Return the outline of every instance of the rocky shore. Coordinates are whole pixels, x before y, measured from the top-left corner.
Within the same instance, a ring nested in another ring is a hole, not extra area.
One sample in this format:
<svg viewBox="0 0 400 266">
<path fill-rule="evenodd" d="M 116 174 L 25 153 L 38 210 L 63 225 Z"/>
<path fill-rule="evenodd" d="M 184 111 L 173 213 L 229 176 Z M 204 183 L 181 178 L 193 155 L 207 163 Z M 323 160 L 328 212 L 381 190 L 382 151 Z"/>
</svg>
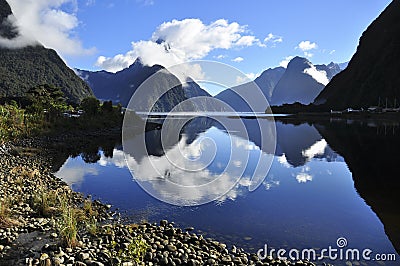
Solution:
<svg viewBox="0 0 400 266">
<path fill-rule="evenodd" d="M 158 223 L 120 224 L 118 213 L 110 211 L 110 207 L 72 191 L 65 183 L 54 176 L 51 172 L 52 161 L 51 140 L 28 139 L 13 143 L 0 144 L 0 265 L 83 265 L 173 265 L 315 265 L 309 262 L 292 262 L 269 258 L 262 261 L 254 254 L 247 253 L 242 249 L 234 246 L 228 247 L 223 243 L 192 233 L 193 228 L 182 229 L 175 227 L 173 222 L 163 220 Z"/>
</svg>

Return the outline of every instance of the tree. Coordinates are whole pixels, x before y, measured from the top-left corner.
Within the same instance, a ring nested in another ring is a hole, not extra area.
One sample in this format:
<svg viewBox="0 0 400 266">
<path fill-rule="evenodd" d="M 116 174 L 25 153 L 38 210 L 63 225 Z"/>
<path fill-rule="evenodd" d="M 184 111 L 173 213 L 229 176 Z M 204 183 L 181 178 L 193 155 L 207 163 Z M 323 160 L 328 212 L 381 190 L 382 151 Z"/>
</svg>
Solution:
<svg viewBox="0 0 400 266">
<path fill-rule="evenodd" d="M 102 105 L 101 108 L 102 113 L 111 113 L 113 110 L 113 105 L 111 100 L 109 101 L 102 102 L 104 103 Z"/>
<path fill-rule="evenodd" d="M 88 97 L 84 99 L 83 99 L 81 103 L 81 108 L 84 112 L 85 115 L 90 116 L 94 116 L 98 114 L 100 110 L 100 101 L 97 99 L 93 97 Z"/>
<path fill-rule="evenodd" d="M 66 103 L 65 96 L 61 89 L 61 88 L 56 87 L 47 84 L 41 85 L 31 88 L 26 94 L 27 99 L 30 103 L 26 110 L 30 113 L 43 114 L 45 109 L 47 111 L 49 120 L 52 120 L 57 117 L 61 115 L 61 113 L 65 111 L 68 107 Z"/>
</svg>

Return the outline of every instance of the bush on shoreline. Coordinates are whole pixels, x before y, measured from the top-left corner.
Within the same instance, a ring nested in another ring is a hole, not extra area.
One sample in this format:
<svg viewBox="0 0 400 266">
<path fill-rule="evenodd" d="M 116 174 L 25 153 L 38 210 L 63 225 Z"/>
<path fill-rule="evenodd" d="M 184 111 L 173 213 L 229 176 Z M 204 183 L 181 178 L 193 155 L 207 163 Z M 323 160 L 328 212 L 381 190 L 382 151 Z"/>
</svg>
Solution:
<svg viewBox="0 0 400 266">
<path fill-rule="evenodd" d="M 28 91 L 26 96 L 18 100 L 19 103 L 14 99 L 6 101 L 3 105 L 0 105 L 0 143 L 40 134 L 56 134 L 68 131 L 93 130 L 98 130 L 121 127 L 123 118 L 121 105 L 113 106 L 112 101 L 106 101 L 102 104 L 96 98 L 90 97 L 83 100 L 81 105 L 74 107 L 67 105 L 66 101 L 61 89 L 46 85 L 41 85 Z M 84 110 L 77 116 L 68 115 L 76 111 L 75 110 Z"/>
</svg>

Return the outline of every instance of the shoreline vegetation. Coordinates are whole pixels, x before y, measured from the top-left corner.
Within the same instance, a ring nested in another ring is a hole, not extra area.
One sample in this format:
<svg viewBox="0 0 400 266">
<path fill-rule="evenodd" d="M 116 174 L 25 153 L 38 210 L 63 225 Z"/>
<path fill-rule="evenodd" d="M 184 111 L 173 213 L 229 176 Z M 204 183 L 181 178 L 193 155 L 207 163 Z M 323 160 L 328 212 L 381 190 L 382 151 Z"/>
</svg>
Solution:
<svg viewBox="0 0 400 266">
<path fill-rule="evenodd" d="M 56 88 L 48 85 L 40 85 L 28 91 L 26 96 L 12 99 L 0 99 L 0 143 L 33 136 L 44 135 L 54 135 L 69 132 L 76 132 L 89 130 L 100 130 L 117 127 L 121 127 L 123 118 L 121 105 L 113 106 L 112 101 L 107 101 L 101 104 L 96 98 L 90 97 L 83 99 L 80 105 L 73 106 L 68 104 L 64 95 L 60 88 Z"/>
</svg>

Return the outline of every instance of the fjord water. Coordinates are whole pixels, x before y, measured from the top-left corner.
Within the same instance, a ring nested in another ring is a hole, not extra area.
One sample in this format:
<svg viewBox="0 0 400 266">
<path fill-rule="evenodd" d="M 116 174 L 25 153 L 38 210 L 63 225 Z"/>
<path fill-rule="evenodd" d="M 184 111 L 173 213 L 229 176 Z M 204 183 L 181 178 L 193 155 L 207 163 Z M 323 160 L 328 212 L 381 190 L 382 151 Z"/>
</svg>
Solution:
<svg viewBox="0 0 400 266">
<path fill-rule="evenodd" d="M 126 157 L 135 164 L 134 175 L 141 178 L 153 174 L 148 168 L 149 162 L 162 164 L 169 178 L 184 179 L 208 178 L 220 175 L 230 159 L 230 150 L 235 150 L 238 154 L 247 152 L 249 156 L 241 179 L 236 183 L 232 181 L 233 188 L 222 197 L 209 203 L 193 207 L 179 207 L 162 202 L 146 193 L 132 176 L 125 162 L 125 156 L 120 143 L 99 143 L 98 148 L 82 152 L 69 157 L 56 174 L 76 190 L 111 204 L 123 213 L 123 219 L 130 222 L 145 220 L 152 222 L 167 218 L 182 227 L 192 226 L 206 237 L 212 237 L 230 244 L 234 244 L 255 252 L 266 244 L 271 248 L 297 249 L 312 248 L 319 250 L 331 246 L 336 249 L 336 240 L 340 237 L 346 237 L 349 248 L 370 249 L 375 253 L 397 253 L 400 247 L 399 234 L 400 215 L 397 204 L 399 185 L 397 166 L 400 156 L 398 152 L 400 131 L 398 123 L 369 121 L 329 120 L 312 123 L 294 122 L 276 122 L 276 149 L 273 155 L 262 149 L 259 127 L 256 119 L 243 119 L 248 136 L 240 132 L 226 130 L 227 123 L 235 123 L 239 118 L 227 116 L 223 126 L 212 119 L 202 118 L 192 120 L 185 126 L 176 142 L 163 147 L 159 146 L 160 128 L 146 132 L 146 145 L 150 154 L 130 154 Z M 191 174 L 176 170 L 176 166 L 169 164 L 165 157 L 177 150 L 184 151 L 189 158 L 196 158 L 212 147 L 216 152 L 213 161 L 207 165 L 202 174 Z M 257 163 L 264 164 L 271 155 L 273 160 L 271 168 L 259 187 L 253 192 L 248 191 Z M 153 180 L 153 188 L 163 193 L 165 177 Z M 177 191 L 174 196 L 189 200 L 194 196 Z M 268 118 L 263 118 L 260 123 L 274 123 Z M 233 176 L 237 173 L 233 170 L 226 173 Z M 243 161 L 236 160 L 238 167 Z M 397 265 L 387 262 L 383 265 Z M 375 265 L 373 261 L 367 265 Z"/>
</svg>

